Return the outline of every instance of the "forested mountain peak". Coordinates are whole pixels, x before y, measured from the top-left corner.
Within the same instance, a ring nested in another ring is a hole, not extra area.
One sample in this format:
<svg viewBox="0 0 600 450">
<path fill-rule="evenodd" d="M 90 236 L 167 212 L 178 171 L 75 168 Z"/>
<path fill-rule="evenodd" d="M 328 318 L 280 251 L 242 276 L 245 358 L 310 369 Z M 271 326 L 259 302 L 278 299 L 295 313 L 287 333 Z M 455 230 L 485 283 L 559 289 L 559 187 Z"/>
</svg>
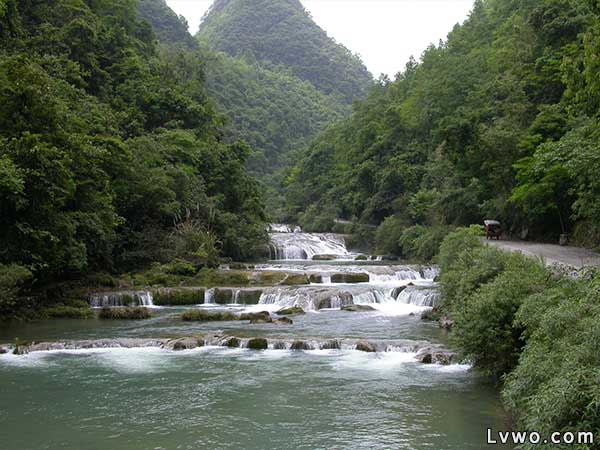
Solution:
<svg viewBox="0 0 600 450">
<path fill-rule="evenodd" d="M 284 66 L 299 78 L 308 81 L 325 94 L 335 94 L 341 96 L 345 102 L 349 103 L 355 98 L 363 98 L 372 80 L 371 75 L 358 57 L 329 37 L 312 19 L 299 0 L 216 0 L 204 18 L 200 28 L 199 37 L 204 40 L 213 48 L 224 52 L 232 56 L 259 61 L 262 65 L 273 66 Z"/>
<path fill-rule="evenodd" d="M 139 18 L 149 22 L 153 27 L 159 41 L 173 45 L 183 45 L 189 48 L 193 48 L 197 47 L 197 41 L 189 34 L 187 20 L 183 17 L 178 15 L 167 5 L 166 0 L 140 0 L 138 6 Z"/>
</svg>

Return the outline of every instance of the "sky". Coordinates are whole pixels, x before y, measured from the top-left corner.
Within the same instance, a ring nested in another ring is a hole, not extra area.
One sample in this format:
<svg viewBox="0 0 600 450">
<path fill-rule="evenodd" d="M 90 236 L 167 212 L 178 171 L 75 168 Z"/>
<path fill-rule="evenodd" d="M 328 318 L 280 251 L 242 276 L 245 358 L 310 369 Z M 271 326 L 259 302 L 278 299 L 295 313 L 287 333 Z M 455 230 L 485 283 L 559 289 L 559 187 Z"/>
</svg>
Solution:
<svg viewBox="0 0 600 450">
<path fill-rule="evenodd" d="M 417 60 L 430 43 L 437 44 L 440 39 L 445 39 L 455 24 L 463 22 L 468 16 L 473 5 L 473 0 L 301 0 L 306 9 L 310 12 L 315 22 L 337 41 L 361 56 L 364 63 L 376 78 L 381 74 L 387 74 L 390 78 L 403 69 L 410 56 L 414 56 Z M 197 32 L 202 17 L 212 4 L 212 0 L 167 0 L 168 5 L 178 14 L 187 18 L 192 35 Z"/>
</svg>

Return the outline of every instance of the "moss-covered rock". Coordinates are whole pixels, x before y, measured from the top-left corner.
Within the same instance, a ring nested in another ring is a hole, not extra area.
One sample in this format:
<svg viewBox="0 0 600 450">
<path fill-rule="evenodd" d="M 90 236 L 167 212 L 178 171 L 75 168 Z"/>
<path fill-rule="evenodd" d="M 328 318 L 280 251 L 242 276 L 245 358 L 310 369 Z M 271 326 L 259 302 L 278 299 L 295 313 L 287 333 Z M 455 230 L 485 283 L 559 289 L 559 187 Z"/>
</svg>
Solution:
<svg viewBox="0 0 600 450">
<path fill-rule="evenodd" d="M 324 349 L 341 349 L 341 341 L 339 340 L 334 339 L 324 343 L 321 348 Z"/>
<path fill-rule="evenodd" d="M 314 255 L 312 258 L 313 261 L 332 261 L 337 259 L 337 257 L 336 255 L 326 254 L 322 254 L 320 255 Z"/>
<path fill-rule="evenodd" d="M 309 277 L 309 279 L 310 283 L 314 283 L 319 284 L 323 283 L 323 279 L 322 275 L 316 274 L 311 274 Z"/>
<path fill-rule="evenodd" d="M 171 349 L 177 351 L 194 349 L 200 347 L 204 345 L 204 340 L 191 337 L 182 338 L 176 339 L 165 344 L 164 348 Z"/>
<path fill-rule="evenodd" d="M 220 305 L 224 305 L 233 303 L 234 296 L 234 292 L 232 289 L 214 288 L 214 294 L 213 298 L 215 303 Z"/>
<path fill-rule="evenodd" d="M 291 350 L 311 350 L 312 346 L 304 341 L 298 340 L 297 340 L 293 342 L 292 343 L 290 347 Z"/>
<path fill-rule="evenodd" d="M 197 309 L 185 311 L 181 316 L 182 321 L 230 321 L 239 320 L 238 316 L 232 313 L 228 312 L 214 312 L 203 310 Z"/>
<path fill-rule="evenodd" d="M 335 273 L 337 274 L 332 274 L 331 279 L 332 283 L 343 283 L 347 284 L 356 283 L 365 283 L 370 281 L 369 273 Z"/>
<path fill-rule="evenodd" d="M 108 320 L 140 320 L 147 319 L 151 317 L 151 313 L 147 308 L 137 307 L 103 307 L 100 311 L 98 315 L 99 319 Z"/>
<path fill-rule="evenodd" d="M 279 283 L 282 285 L 301 285 L 310 284 L 310 282 L 306 274 L 302 274 L 290 273 Z"/>
<path fill-rule="evenodd" d="M 271 317 L 269 311 L 262 311 L 260 312 L 248 313 L 244 313 L 239 316 L 239 320 L 248 320 L 252 323 L 266 323 L 271 322 Z"/>
<path fill-rule="evenodd" d="M 247 346 L 249 349 L 258 350 L 264 350 L 268 348 L 268 343 L 267 339 L 263 338 L 254 338 L 249 340 Z"/>
<path fill-rule="evenodd" d="M 367 261 L 368 259 L 369 258 L 365 255 L 359 255 L 355 257 L 355 260 L 358 261 Z"/>
<path fill-rule="evenodd" d="M 205 292 L 205 288 L 162 288 L 153 292 L 153 304 L 160 306 L 177 306 L 203 304 L 204 302 Z"/>
<path fill-rule="evenodd" d="M 286 317 L 281 317 L 283 318 L 279 318 L 273 321 L 274 324 L 279 325 L 292 325 L 293 323 L 294 322 L 290 319 Z"/>
<path fill-rule="evenodd" d="M 237 348 L 241 346 L 241 341 L 239 338 L 235 337 L 231 337 L 229 338 L 228 338 L 224 341 L 223 346 L 229 347 L 232 348 Z"/>
<path fill-rule="evenodd" d="M 244 289 L 246 290 L 241 290 L 237 293 L 236 298 L 237 302 L 241 304 L 248 305 L 254 305 L 258 304 L 262 295 L 263 291 L 262 289 Z"/>
<path fill-rule="evenodd" d="M 371 343 L 367 341 L 361 341 L 356 344 L 356 350 L 364 352 L 373 353 L 377 351 L 375 346 Z"/>
<path fill-rule="evenodd" d="M 251 284 L 256 285 L 265 286 L 269 286 L 276 285 L 282 282 L 286 278 L 287 274 L 282 271 L 262 271 L 258 272 L 253 272 L 251 279 Z"/>
<path fill-rule="evenodd" d="M 346 305 L 341 308 L 343 311 L 352 312 L 366 312 L 373 311 L 376 309 L 371 306 L 367 305 L 359 305 L 353 304 L 351 305 Z"/>
<path fill-rule="evenodd" d="M 305 312 L 302 308 L 297 306 L 293 306 L 293 307 L 284 308 L 276 312 L 279 315 L 290 315 L 305 314 Z"/>
</svg>

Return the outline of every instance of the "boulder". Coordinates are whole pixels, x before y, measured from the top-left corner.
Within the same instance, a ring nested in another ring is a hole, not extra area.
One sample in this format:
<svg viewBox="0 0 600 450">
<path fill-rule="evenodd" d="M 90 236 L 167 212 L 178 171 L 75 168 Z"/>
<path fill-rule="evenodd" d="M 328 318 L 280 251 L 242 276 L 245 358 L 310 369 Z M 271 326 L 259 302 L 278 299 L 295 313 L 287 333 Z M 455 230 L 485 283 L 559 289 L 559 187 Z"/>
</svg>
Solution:
<svg viewBox="0 0 600 450">
<path fill-rule="evenodd" d="M 1 347 L 0 348 L 0 354 L 6 354 L 10 351 L 7 348 Z"/>
<path fill-rule="evenodd" d="M 359 255 L 355 257 L 355 261 L 367 261 L 368 259 L 369 258 L 365 255 Z"/>
<path fill-rule="evenodd" d="M 326 254 L 322 254 L 320 255 L 314 255 L 312 258 L 313 261 L 332 261 L 337 259 L 337 257 L 336 255 Z"/>
<path fill-rule="evenodd" d="M 293 306 L 293 307 L 284 308 L 278 311 L 277 312 L 278 315 L 290 315 L 305 314 L 305 312 L 302 308 L 297 306 Z"/>
<path fill-rule="evenodd" d="M 214 291 L 214 302 L 217 304 L 222 305 L 231 304 L 233 301 L 233 297 L 234 295 L 233 290 L 229 289 L 223 289 L 215 288 Z"/>
<path fill-rule="evenodd" d="M 449 330 L 451 330 L 454 324 L 454 321 L 448 317 L 446 316 L 442 316 L 438 321 L 439 326 L 442 328 Z"/>
<path fill-rule="evenodd" d="M 402 287 L 397 287 L 392 290 L 391 295 L 394 299 L 398 299 L 399 295 L 405 290 L 407 286 L 400 286 Z"/>
<path fill-rule="evenodd" d="M 255 350 L 264 350 L 268 348 L 268 343 L 267 339 L 263 338 L 253 338 L 248 341 L 247 348 Z"/>
<path fill-rule="evenodd" d="M 256 290 L 240 290 L 237 296 L 237 301 L 242 304 L 247 305 L 255 305 L 259 303 L 261 295 L 264 291 L 255 289 Z"/>
<path fill-rule="evenodd" d="M 293 323 L 294 322 L 290 319 L 286 317 L 281 317 L 283 318 L 279 318 L 273 321 L 274 324 L 281 325 L 292 325 Z"/>
<path fill-rule="evenodd" d="M 426 347 L 418 351 L 415 359 L 419 362 L 425 364 L 429 364 L 450 365 L 455 359 L 455 354 L 449 351 L 441 349 L 436 348 Z"/>
<path fill-rule="evenodd" d="M 307 342 L 303 341 L 295 340 L 297 341 L 292 342 L 290 349 L 293 350 L 313 350 L 313 348 L 311 344 Z"/>
<path fill-rule="evenodd" d="M 255 323 L 263 323 L 270 322 L 271 320 L 270 313 L 267 311 L 263 311 L 261 312 L 247 313 L 243 313 L 239 316 L 239 320 L 247 320 L 251 321 L 252 324 L 253 322 L 253 321 L 264 321 L 262 322 L 254 322 Z"/>
<path fill-rule="evenodd" d="M 234 348 L 240 347 L 241 343 L 241 341 L 239 338 L 235 337 L 228 337 L 230 338 L 226 338 L 223 342 L 223 346 Z"/>
<path fill-rule="evenodd" d="M 164 348 L 174 350 L 176 351 L 193 349 L 198 347 L 204 345 L 204 341 L 195 338 L 187 337 L 185 338 L 181 338 L 169 341 L 164 346 Z"/>
<path fill-rule="evenodd" d="M 351 305 L 347 305 L 342 307 L 343 312 L 344 311 L 353 312 L 362 312 L 373 311 L 376 309 L 368 305 L 359 305 L 353 304 Z"/>
<path fill-rule="evenodd" d="M 299 274 L 289 273 L 280 283 L 280 285 L 301 285 L 310 284 L 310 280 L 306 274 Z"/>
<path fill-rule="evenodd" d="M 399 259 L 399 257 L 395 255 L 382 255 L 381 258 L 382 261 L 398 261 Z"/>
<path fill-rule="evenodd" d="M 316 274 L 311 274 L 309 277 L 309 279 L 310 283 L 314 283 L 319 284 L 323 283 L 323 279 L 322 275 Z"/>
<path fill-rule="evenodd" d="M 364 352 L 372 353 L 377 351 L 375 346 L 371 343 L 367 341 L 359 341 L 356 345 L 356 350 Z"/>
<path fill-rule="evenodd" d="M 326 342 L 322 344 L 321 349 L 337 349 L 337 350 L 341 349 L 341 341 L 339 340 L 335 340 L 335 339 Z"/>
<path fill-rule="evenodd" d="M 332 283 L 344 283 L 348 284 L 355 283 L 360 283 L 369 282 L 370 278 L 368 273 L 336 273 L 331 275 L 331 279 Z"/>
</svg>

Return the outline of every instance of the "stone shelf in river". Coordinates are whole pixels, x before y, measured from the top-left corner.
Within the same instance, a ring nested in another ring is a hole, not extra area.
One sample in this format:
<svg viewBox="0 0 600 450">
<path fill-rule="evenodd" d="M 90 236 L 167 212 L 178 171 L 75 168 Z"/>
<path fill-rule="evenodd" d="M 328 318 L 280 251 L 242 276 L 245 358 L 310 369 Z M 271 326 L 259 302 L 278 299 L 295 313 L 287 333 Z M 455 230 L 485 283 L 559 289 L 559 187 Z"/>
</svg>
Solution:
<svg viewBox="0 0 600 450">
<path fill-rule="evenodd" d="M 6 351 L 0 353 L 0 357 L 8 353 L 19 355 L 25 355 L 38 352 L 110 349 L 157 348 L 173 351 L 190 350 L 202 347 L 213 347 L 246 348 L 250 350 L 290 350 L 294 351 L 329 350 L 338 350 L 372 352 L 401 352 L 414 355 L 415 361 L 428 364 L 432 363 L 446 365 L 456 363 L 456 355 L 439 344 L 432 344 L 426 341 L 402 340 L 333 339 L 312 338 L 292 339 L 288 338 L 258 337 L 247 338 L 234 336 L 210 334 L 175 338 L 134 338 L 112 339 L 82 340 L 29 343 L 20 344 L 15 347 L 9 345 L 0 347 Z"/>
</svg>

